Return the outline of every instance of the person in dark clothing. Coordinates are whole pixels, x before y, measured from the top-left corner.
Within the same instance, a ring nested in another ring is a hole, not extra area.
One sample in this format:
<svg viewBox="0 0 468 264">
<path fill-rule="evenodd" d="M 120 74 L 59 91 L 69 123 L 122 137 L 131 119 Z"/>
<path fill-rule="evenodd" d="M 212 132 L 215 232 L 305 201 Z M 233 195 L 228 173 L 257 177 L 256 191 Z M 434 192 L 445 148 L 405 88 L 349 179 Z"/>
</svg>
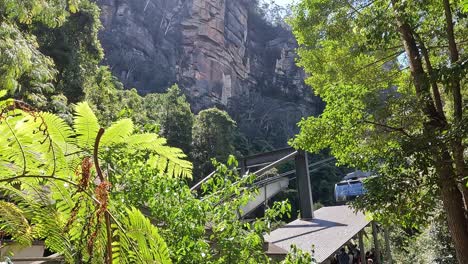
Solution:
<svg viewBox="0 0 468 264">
<path fill-rule="evenodd" d="M 359 249 L 358 249 L 356 245 L 355 245 L 353 246 L 352 247 L 352 251 L 351 249 L 353 256 L 353 264 L 359 264 L 360 260 L 360 254 L 361 254 Z"/>
<path fill-rule="evenodd" d="M 349 257 L 347 253 L 346 252 L 345 248 L 343 248 L 345 247 L 341 248 L 341 252 L 338 256 L 338 263 L 341 264 L 349 264 Z"/>
</svg>

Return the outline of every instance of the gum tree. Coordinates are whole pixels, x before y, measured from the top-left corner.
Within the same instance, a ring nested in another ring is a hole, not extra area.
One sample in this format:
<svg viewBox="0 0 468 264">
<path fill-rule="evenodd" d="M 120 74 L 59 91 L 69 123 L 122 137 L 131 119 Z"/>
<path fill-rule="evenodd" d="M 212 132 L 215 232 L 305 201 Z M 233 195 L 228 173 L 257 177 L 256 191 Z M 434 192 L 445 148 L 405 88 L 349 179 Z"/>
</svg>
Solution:
<svg viewBox="0 0 468 264">
<path fill-rule="evenodd" d="M 466 87 L 467 58 L 465 51 L 468 21 L 461 2 L 439 1 L 413 1 L 381 0 L 367 1 L 303 0 L 296 6 L 291 24 L 299 44 L 299 63 L 310 75 L 306 81 L 326 103 L 325 112 L 318 117 L 308 118 L 300 122 L 301 132 L 292 142 L 294 146 L 314 151 L 329 147 L 342 164 L 374 171 L 380 176 L 367 181 L 369 193 L 355 204 L 358 208 L 369 210 L 378 220 L 414 227 L 425 223 L 432 213 L 435 200 L 442 200 L 450 231 L 460 263 L 468 263 L 468 222 L 467 218 L 468 190 L 466 184 L 466 141 L 467 129 L 466 100 L 468 93 Z"/>
</svg>

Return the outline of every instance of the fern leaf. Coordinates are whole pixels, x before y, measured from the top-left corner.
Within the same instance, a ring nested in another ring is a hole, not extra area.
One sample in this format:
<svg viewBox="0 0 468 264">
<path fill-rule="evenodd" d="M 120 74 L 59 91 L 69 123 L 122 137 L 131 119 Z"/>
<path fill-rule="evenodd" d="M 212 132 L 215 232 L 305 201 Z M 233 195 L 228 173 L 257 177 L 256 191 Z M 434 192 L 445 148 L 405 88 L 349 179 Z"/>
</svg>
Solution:
<svg viewBox="0 0 468 264">
<path fill-rule="evenodd" d="M 130 148 L 134 150 L 148 150 L 161 157 L 158 159 L 152 159 L 153 164 L 149 163 L 154 167 L 156 167 L 162 171 L 167 172 L 168 175 L 172 177 L 184 177 L 191 178 L 192 165 L 190 161 L 185 160 L 186 156 L 181 149 L 171 147 L 166 145 L 166 140 L 153 133 L 145 133 L 143 134 L 135 134 L 127 138 L 127 142 Z"/>
<path fill-rule="evenodd" d="M 69 125 L 62 119 L 58 116 L 54 114 L 45 112 L 41 112 L 40 114 L 44 121 L 47 127 L 47 132 L 53 142 L 59 146 L 62 150 L 65 155 L 77 150 L 71 143 L 71 139 L 73 135 L 73 132 Z"/>
<path fill-rule="evenodd" d="M 18 244 L 24 246 L 30 246 L 33 240 L 32 229 L 22 210 L 12 203 L 4 201 L 0 201 L 0 230 L 11 236 L 14 241 Z"/>
<path fill-rule="evenodd" d="M 125 142 L 125 139 L 130 136 L 133 132 L 134 128 L 134 126 L 133 122 L 129 119 L 123 119 L 114 123 L 107 129 L 106 130 L 101 140 L 101 146 L 109 146 L 113 144 L 117 144 Z"/>
<path fill-rule="evenodd" d="M 113 243 L 113 258 L 116 263 L 149 263 L 170 264 L 171 262 L 168 248 L 164 240 L 160 235 L 157 228 L 151 224 L 150 220 L 143 215 L 138 209 L 132 207 L 131 209 L 126 209 L 126 213 L 121 220 L 121 228 L 124 230 L 118 229 L 114 232 L 114 234 L 118 241 Z"/>
<path fill-rule="evenodd" d="M 95 115 L 89 106 L 85 101 L 76 105 L 75 109 L 75 113 L 74 124 L 73 126 L 76 134 L 76 144 L 81 147 L 87 149 L 92 149 L 93 147 L 94 141 L 96 137 L 100 127 L 97 119 Z"/>
</svg>

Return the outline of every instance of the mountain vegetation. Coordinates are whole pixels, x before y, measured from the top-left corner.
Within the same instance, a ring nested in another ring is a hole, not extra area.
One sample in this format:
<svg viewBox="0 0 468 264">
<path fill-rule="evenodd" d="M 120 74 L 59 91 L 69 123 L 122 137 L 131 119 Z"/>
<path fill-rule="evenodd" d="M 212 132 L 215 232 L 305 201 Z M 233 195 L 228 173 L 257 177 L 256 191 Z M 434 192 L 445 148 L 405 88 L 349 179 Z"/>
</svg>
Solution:
<svg viewBox="0 0 468 264">
<path fill-rule="evenodd" d="M 217 109 L 207 110 L 194 117 L 186 100 L 175 84 L 166 93 L 141 96 L 133 89 L 126 90 L 110 72 L 108 67 L 99 65 L 103 55 L 97 36 L 100 27 L 99 10 L 94 3 L 86 0 L 48 2 L 31 0 L 19 1 L 0 1 L 1 36 L 0 41 L 0 129 L 2 136 L 0 140 L 0 235 L 2 252 L 9 256 L 19 247 L 30 246 L 34 240 L 43 240 L 48 251 L 60 254 L 67 263 L 270 263 L 263 249 L 263 234 L 269 231 L 275 219 L 289 215 L 291 205 L 284 201 L 275 203 L 263 216 L 249 223 L 239 220 L 237 210 L 258 192 L 250 186 L 255 175 L 241 178 L 236 171 L 237 163 L 230 154 L 234 149 L 231 143 L 236 123 L 224 112 Z M 216 157 L 223 160 L 227 165 L 215 162 L 212 168 L 217 170 L 212 179 L 204 184 L 200 193 L 191 192 L 187 183 L 192 177 L 192 164 L 182 150 L 173 146 L 177 146 L 197 157 L 191 149 L 199 150 L 207 158 Z M 311 260 L 310 254 L 296 250 L 284 263 L 304 263 L 303 259 Z M 231 144 L 219 156 L 209 144 L 216 143 L 220 146 L 225 143 Z M 224 136 L 217 137 L 218 129 L 224 129 Z M 192 129 L 195 135 L 192 144 Z"/>
<path fill-rule="evenodd" d="M 281 105 L 276 98 L 262 98 L 262 93 L 252 92 L 249 98 L 231 98 L 229 105 L 192 112 L 193 106 L 176 83 L 162 93 L 139 94 L 136 89 L 124 86 L 103 63 L 104 54 L 98 35 L 101 28 L 99 7 L 93 0 L 0 0 L 0 250 L 0 261 L 13 255 L 16 249 L 29 246 L 36 240 L 42 240 L 50 253 L 58 253 L 68 263 L 276 263 L 265 254 L 263 236 L 280 223 L 297 217 L 298 202 L 294 190 L 287 190 L 274 199 L 251 221 L 239 220 L 239 209 L 259 193 L 253 185 L 255 174 L 239 175 L 236 157 L 274 149 L 293 133 L 291 123 L 305 112 L 291 103 Z M 290 12 L 270 1 L 257 1 L 257 13 L 279 30 L 292 30 L 299 44 L 297 62 L 307 73 L 306 81 L 327 106 L 321 116 L 302 118 L 299 134 L 289 142 L 292 146 L 312 152 L 311 162 L 333 155 L 341 167 L 326 163 L 310 171 L 314 200 L 317 204 L 334 205 L 333 185 L 351 168 L 371 171 L 375 176 L 365 181 L 366 193 L 351 204 L 390 230 L 394 261 L 405 263 L 465 263 L 468 259 L 468 182 L 466 170 L 467 118 L 467 57 L 468 1 L 415 1 L 381 0 L 368 1 L 302 0 Z M 313 254 L 293 247 L 281 264 L 314 263 Z M 211 178 L 195 192 L 189 187 L 212 172 Z M 285 164 L 271 176 L 293 168 Z M 287 26 L 282 19 L 289 15 Z"/>
</svg>

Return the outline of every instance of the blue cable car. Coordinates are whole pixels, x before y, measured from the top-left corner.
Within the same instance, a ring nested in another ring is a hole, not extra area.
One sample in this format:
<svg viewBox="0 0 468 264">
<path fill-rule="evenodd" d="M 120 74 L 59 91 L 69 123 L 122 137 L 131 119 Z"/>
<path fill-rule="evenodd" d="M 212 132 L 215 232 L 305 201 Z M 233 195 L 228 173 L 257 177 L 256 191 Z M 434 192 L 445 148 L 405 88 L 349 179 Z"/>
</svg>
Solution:
<svg viewBox="0 0 468 264">
<path fill-rule="evenodd" d="M 370 173 L 366 172 L 359 171 L 355 171 L 346 175 L 343 180 L 335 185 L 335 202 L 345 202 L 350 201 L 361 195 L 362 195 L 366 192 L 363 183 L 363 179 L 370 176 Z"/>
<path fill-rule="evenodd" d="M 365 193 L 365 191 L 362 180 L 358 179 L 356 180 L 348 180 L 342 181 L 336 184 L 335 185 L 335 198 L 336 202 L 344 202 L 352 200 L 358 196 L 359 196 Z"/>
</svg>

